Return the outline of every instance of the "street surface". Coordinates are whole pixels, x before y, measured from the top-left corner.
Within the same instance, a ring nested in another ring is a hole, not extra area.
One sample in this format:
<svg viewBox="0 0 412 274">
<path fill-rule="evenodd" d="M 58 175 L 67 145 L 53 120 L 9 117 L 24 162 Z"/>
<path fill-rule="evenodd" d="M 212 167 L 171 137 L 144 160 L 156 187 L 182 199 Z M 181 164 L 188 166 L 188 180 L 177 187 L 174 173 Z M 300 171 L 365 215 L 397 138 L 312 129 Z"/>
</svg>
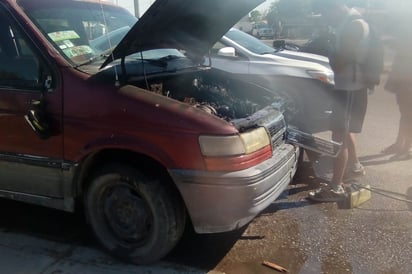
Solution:
<svg viewBox="0 0 412 274">
<path fill-rule="evenodd" d="M 314 177 L 310 163 L 306 161 L 287 191 L 274 203 L 248 225 L 238 231 L 213 235 L 195 235 L 190 230 L 172 253 L 160 262 L 150 266 L 136 266 L 121 262 L 104 253 L 95 241 L 87 227 L 82 216 L 0 199 L 0 258 L 0 273 L 42 273 L 65 274 L 94 273 L 103 274 L 144 273 L 163 274 L 183 273 L 270 274 L 279 272 L 262 265 L 262 261 L 270 261 L 288 269 L 290 273 L 308 273 L 405 274 L 412 273 L 412 204 L 384 196 L 374 192 L 371 199 L 357 208 L 351 209 L 341 209 L 335 204 L 313 204 L 306 200 L 308 191 L 316 187 L 321 180 Z M 363 132 L 357 136 L 360 158 L 368 173 L 357 182 L 393 192 L 385 193 L 400 199 L 412 199 L 412 160 L 394 161 L 391 156 L 380 154 L 381 149 L 393 142 L 397 134 L 399 115 L 394 96 L 380 87 L 369 98 L 369 105 Z M 327 162 L 321 162 L 322 170 L 327 171 Z"/>
</svg>

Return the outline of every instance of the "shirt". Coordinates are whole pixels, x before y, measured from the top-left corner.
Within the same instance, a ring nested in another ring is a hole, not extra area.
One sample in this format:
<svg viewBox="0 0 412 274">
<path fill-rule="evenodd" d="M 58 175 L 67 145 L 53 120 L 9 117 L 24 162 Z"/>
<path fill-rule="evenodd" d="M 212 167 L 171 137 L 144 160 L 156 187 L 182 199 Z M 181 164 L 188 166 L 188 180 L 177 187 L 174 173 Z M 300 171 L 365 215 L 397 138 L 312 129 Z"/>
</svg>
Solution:
<svg viewBox="0 0 412 274">
<path fill-rule="evenodd" d="M 345 29 L 353 20 L 359 20 L 363 27 L 363 34 L 357 46 L 356 55 L 354 58 L 356 61 L 345 64 L 341 70 L 337 72 L 334 72 L 335 89 L 340 90 L 353 91 L 360 90 L 365 88 L 364 78 L 363 73 L 361 67 L 362 62 L 365 60 L 368 48 L 367 45 L 369 33 L 369 27 L 365 20 L 355 17 L 360 17 L 360 15 L 355 9 L 350 9 L 346 17 L 339 26 L 335 29 L 336 41 L 334 49 L 330 58 L 333 59 L 337 55 L 338 55 L 342 48 L 342 36 Z"/>
</svg>

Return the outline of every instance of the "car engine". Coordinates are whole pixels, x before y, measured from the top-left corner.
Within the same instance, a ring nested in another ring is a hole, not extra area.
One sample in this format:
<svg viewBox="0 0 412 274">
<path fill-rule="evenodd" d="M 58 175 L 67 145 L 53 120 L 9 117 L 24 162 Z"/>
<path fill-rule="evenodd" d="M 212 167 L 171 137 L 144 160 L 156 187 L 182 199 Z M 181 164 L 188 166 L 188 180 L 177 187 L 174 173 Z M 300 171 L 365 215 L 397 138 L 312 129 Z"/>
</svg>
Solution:
<svg viewBox="0 0 412 274">
<path fill-rule="evenodd" d="M 265 96 L 257 96 L 256 91 L 259 87 L 249 86 L 247 83 L 239 84 L 235 81 L 218 79 L 211 79 L 207 77 L 203 77 L 198 75 L 190 77 L 186 75 L 181 77 L 165 78 L 160 81 L 154 81 L 147 83 L 145 88 L 152 92 L 178 100 L 185 103 L 228 121 L 235 119 L 247 117 L 268 105 L 272 102 L 269 95 Z"/>
</svg>

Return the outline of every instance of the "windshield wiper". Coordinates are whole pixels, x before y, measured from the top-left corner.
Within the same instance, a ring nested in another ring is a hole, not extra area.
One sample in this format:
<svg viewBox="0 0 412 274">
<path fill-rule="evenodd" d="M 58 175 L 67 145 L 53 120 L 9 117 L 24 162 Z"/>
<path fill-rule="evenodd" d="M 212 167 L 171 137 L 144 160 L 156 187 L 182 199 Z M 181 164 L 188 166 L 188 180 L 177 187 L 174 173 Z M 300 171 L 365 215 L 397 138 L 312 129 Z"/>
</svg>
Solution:
<svg viewBox="0 0 412 274">
<path fill-rule="evenodd" d="M 103 59 L 102 57 L 105 57 L 100 55 L 98 56 L 94 56 L 96 57 L 91 58 L 88 60 L 82 63 L 75 66 L 75 68 L 77 68 L 87 65 L 94 63 L 95 61 Z"/>
<path fill-rule="evenodd" d="M 105 50 L 101 53 L 80 64 L 75 66 L 75 68 L 79 68 L 79 67 L 91 64 L 97 61 L 102 60 L 109 57 L 110 56 L 112 52 L 115 47 L 113 47 Z"/>
</svg>

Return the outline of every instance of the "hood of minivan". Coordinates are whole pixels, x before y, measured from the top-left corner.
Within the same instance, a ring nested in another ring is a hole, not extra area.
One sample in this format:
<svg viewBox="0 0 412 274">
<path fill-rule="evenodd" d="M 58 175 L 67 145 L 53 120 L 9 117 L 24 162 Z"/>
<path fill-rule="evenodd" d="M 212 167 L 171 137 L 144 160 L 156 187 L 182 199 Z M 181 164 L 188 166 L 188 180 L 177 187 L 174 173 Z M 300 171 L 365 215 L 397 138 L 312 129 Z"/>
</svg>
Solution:
<svg viewBox="0 0 412 274">
<path fill-rule="evenodd" d="M 254 8 L 265 1 L 263 0 L 156 0 L 126 35 L 113 51 L 109 58 L 105 61 L 101 67 L 104 67 L 112 61 L 137 52 L 153 49 L 164 48 L 173 48 L 184 51 L 188 57 L 199 62 L 216 41 L 217 41 L 237 22 L 245 15 Z"/>
</svg>

